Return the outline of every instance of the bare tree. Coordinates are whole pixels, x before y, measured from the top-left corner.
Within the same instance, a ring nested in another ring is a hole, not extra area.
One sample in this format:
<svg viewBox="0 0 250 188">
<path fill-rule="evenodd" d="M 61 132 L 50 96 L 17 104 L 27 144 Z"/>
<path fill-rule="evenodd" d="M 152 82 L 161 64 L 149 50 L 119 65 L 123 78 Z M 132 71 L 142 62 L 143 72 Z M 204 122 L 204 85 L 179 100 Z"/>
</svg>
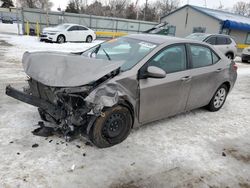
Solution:
<svg viewBox="0 0 250 188">
<path fill-rule="evenodd" d="M 233 12 L 237 14 L 239 14 L 245 16 L 250 16 L 250 3 L 245 2 L 241 1 L 239 2 L 237 2 L 233 7 Z"/>
<path fill-rule="evenodd" d="M 52 9 L 50 8 L 54 5 L 53 4 L 50 0 L 19 0 L 19 4 L 20 3 L 22 7 L 32 8 L 36 8 L 43 9 L 45 10 L 47 7 L 48 4 L 48 9 Z"/>
<path fill-rule="evenodd" d="M 178 8 L 180 3 L 179 0 L 157 0 L 154 4 L 155 10 L 156 8 L 156 13 L 158 17 L 159 18 L 164 15 L 168 14 Z"/>
</svg>

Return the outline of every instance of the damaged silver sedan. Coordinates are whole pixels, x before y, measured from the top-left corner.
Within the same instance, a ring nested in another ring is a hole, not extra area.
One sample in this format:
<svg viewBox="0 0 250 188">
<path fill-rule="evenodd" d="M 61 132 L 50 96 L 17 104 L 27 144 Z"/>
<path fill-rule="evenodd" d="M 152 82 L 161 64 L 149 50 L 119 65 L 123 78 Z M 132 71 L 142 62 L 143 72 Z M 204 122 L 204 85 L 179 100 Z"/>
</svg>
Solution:
<svg viewBox="0 0 250 188">
<path fill-rule="evenodd" d="M 217 111 L 222 107 L 229 92 L 233 87 L 237 76 L 237 65 L 208 44 L 189 40 L 163 36 L 143 34 L 135 34 L 105 42 L 83 52 L 75 53 L 41 52 L 30 53 L 26 52 L 23 56 L 23 66 L 26 73 L 29 77 L 28 82 L 29 86 L 22 92 L 15 89 L 10 86 L 6 87 L 6 94 L 14 98 L 37 107 L 42 120 L 56 125 L 53 129 L 58 129 L 68 141 L 78 135 L 82 135 L 98 147 L 102 148 L 111 146 L 121 142 L 129 135 L 131 128 L 147 123 L 197 108 L 205 106 L 211 111 Z M 47 129 L 40 122 L 41 128 L 36 132 L 42 134 Z"/>
</svg>

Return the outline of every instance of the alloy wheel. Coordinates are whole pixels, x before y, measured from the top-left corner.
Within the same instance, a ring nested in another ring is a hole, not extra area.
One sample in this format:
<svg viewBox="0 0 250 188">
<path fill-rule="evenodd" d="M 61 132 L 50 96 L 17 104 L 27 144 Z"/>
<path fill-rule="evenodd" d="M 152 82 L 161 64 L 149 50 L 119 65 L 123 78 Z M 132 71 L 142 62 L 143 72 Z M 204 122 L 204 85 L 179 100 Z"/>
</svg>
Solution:
<svg viewBox="0 0 250 188">
<path fill-rule="evenodd" d="M 223 104 L 226 98 L 226 89 L 224 88 L 220 88 L 217 92 L 214 98 L 214 107 L 216 108 L 220 108 Z"/>
</svg>

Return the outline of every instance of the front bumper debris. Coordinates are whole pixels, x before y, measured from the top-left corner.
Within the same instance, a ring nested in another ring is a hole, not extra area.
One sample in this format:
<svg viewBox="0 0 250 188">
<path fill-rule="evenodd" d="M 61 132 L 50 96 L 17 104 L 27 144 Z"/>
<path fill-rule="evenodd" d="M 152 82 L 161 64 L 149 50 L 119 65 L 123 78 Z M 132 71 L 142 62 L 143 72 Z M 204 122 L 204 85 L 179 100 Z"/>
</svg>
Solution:
<svg viewBox="0 0 250 188">
<path fill-rule="evenodd" d="M 51 116 L 55 117 L 55 119 L 60 119 L 66 116 L 66 115 L 65 111 L 64 111 L 53 104 L 50 103 L 45 100 L 39 98 L 35 96 L 31 95 L 28 94 L 18 90 L 14 88 L 9 85 L 6 88 L 6 95 L 7 95 L 18 100 L 26 103 L 37 107 L 47 111 Z"/>
</svg>

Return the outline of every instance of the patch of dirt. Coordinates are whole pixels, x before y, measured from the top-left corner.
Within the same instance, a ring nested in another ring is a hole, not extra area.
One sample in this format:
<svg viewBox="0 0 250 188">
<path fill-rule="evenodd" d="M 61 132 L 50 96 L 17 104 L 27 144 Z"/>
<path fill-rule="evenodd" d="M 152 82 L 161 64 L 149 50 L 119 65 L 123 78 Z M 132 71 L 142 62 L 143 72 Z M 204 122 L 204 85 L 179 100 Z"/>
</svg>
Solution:
<svg viewBox="0 0 250 188">
<path fill-rule="evenodd" d="M 0 38 L 0 44 L 1 46 L 5 46 L 9 47 L 13 46 L 13 45 L 9 43 L 4 40 L 1 40 Z"/>
<path fill-rule="evenodd" d="M 224 152 L 229 155 L 230 155 L 236 159 L 245 163 L 249 163 L 250 161 L 250 154 L 248 153 L 243 154 L 236 149 L 232 148 L 228 148 L 230 149 L 224 149 Z"/>
<path fill-rule="evenodd" d="M 1 46 L 5 46 L 9 47 L 13 46 L 13 45 L 9 43 L 4 40 L 0 39 L 0 44 Z"/>
<path fill-rule="evenodd" d="M 109 187 L 112 188 L 141 188 L 138 186 L 133 184 L 135 183 L 132 181 L 128 183 L 114 184 Z"/>
<path fill-rule="evenodd" d="M 239 186 L 242 188 L 250 188 L 250 184 L 248 183 L 239 183 Z"/>
</svg>

